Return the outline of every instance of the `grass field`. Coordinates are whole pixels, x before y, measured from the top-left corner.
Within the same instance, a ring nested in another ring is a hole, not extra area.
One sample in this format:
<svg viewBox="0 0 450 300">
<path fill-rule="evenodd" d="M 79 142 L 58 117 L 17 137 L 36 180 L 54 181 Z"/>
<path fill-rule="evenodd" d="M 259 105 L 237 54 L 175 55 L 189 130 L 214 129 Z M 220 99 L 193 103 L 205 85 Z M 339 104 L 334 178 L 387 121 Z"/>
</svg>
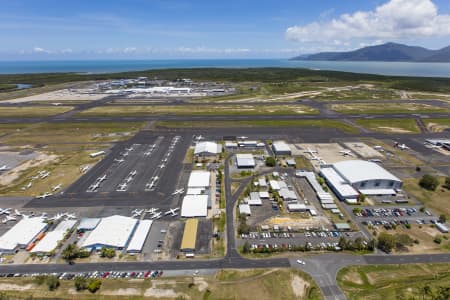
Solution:
<svg viewBox="0 0 450 300">
<path fill-rule="evenodd" d="M 358 125 L 375 132 L 388 133 L 420 133 L 420 130 L 417 125 L 414 119 L 358 119 L 354 121 Z"/>
<path fill-rule="evenodd" d="M 431 118 L 429 119 L 424 119 L 425 126 L 431 131 L 434 132 L 441 132 L 450 128 L 450 120 L 448 117 L 447 119 L 441 118 Z"/>
<path fill-rule="evenodd" d="M 435 191 L 429 191 L 422 188 L 418 185 L 419 179 L 413 178 L 407 178 L 403 179 L 403 189 L 410 194 L 421 201 L 428 207 L 429 207 L 434 211 L 440 214 L 445 214 L 450 219 L 450 191 L 441 187 L 444 182 L 444 177 L 438 177 L 441 184 Z"/>
<path fill-rule="evenodd" d="M 157 115 L 206 115 L 234 115 L 238 114 L 247 115 L 280 115 L 303 114 L 317 114 L 318 111 L 310 107 L 302 105 L 285 105 L 281 106 L 261 105 L 210 105 L 206 106 L 192 105 L 178 105 L 174 106 L 113 106 L 96 107 L 79 113 L 80 116 L 134 116 Z"/>
<path fill-rule="evenodd" d="M 337 279 L 339 285 L 349 299 L 423 299 L 432 299 L 429 295 L 424 298 L 423 287 L 430 286 L 432 291 L 436 292 L 439 287 L 448 287 L 450 284 L 450 264 L 419 264 L 397 265 L 354 266 L 345 268 L 339 271 Z"/>
<path fill-rule="evenodd" d="M 41 106 L 29 107 L 17 106 L 15 107 L 0 107 L 0 117 L 7 118 L 5 117 L 18 118 L 43 117 L 55 115 L 64 113 L 74 108 L 70 106 Z"/>
<path fill-rule="evenodd" d="M 50 299 L 109 299 L 113 298 L 118 299 L 227 299 L 259 299 L 263 300 L 284 299 L 288 300 L 293 299 L 322 299 L 319 289 L 309 276 L 297 270 L 283 269 L 273 270 L 245 270 L 241 271 L 229 270 L 219 271 L 216 276 L 208 277 L 165 277 L 151 280 L 135 279 L 128 280 L 122 279 L 110 279 L 102 280 L 102 286 L 96 294 L 92 294 L 87 291 L 81 292 L 75 292 L 73 281 L 60 281 L 60 287 L 54 291 L 48 291 L 46 284 L 38 286 L 33 279 L 25 278 L 12 279 L 8 278 L 0 278 L 0 285 L 4 298 L 8 297 L 20 297 L 24 299 L 31 296 L 35 299 L 45 298 Z"/>
<path fill-rule="evenodd" d="M 449 110 L 445 108 L 430 105 L 426 104 L 413 104 L 409 103 L 405 104 L 393 103 L 385 103 L 381 104 L 371 103 L 353 103 L 349 104 L 334 104 L 330 105 L 331 109 L 340 113 L 349 114 L 358 114 L 362 113 L 369 114 L 379 114 L 402 113 L 428 113 L 449 112 Z"/>
<path fill-rule="evenodd" d="M 164 121 L 156 122 L 154 126 L 157 128 L 236 128 L 245 127 L 249 128 L 256 127 L 308 127 L 331 128 L 335 128 L 347 133 L 358 133 L 358 129 L 352 126 L 342 122 L 334 120 L 253 120 L 251 121 L 198 121 L 194 122 L 186 121 Z"/>
<path fill-rule="evenodd" d="M 9 134 L 0 138 L 0 142 L 13 146 L 18 145 L 40 145 L 60 143 L 80 143 L 103 142 L 114 142 L 128 138 L 138 130 L 144 126 L 144 123 L 133 122 L 117 123 L 106 123 L 73 122 L 69 123 L 38 123 L 19 127 L 14 130 L 14 124 L 8 128 Z"/>
</svg>

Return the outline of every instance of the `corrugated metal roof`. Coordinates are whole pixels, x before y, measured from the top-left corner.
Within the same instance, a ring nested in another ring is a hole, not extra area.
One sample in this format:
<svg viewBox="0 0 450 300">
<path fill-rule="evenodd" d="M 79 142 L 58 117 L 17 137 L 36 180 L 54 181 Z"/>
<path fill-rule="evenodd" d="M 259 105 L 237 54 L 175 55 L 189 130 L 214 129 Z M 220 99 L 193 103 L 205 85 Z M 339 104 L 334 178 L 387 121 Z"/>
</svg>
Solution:
<svg viewBox="0 0 450 300">
<path fill-rule="evenodd" d="M 194 154 L 199 154 L 206 153 L 217 154 L 221 152 L 222 150 L 222 145 L 212 142 L 204 141 L 206 142 L 200 142 L 196 145 L 194 150 Z"/>
<path fill-rule="evenodd" d="M 16 224 L 3 235 L 0 239 L 0 249 L 8 250 L 13 249 L 19 245 L 26 245 L 30 243 L 37 235 L 47 227 L 47 225 L 42 217 L 35 217 L 29 218 L 25 217 Z"/>
<path fill-rule="evenodd" d="M 153 222 L 152 220 L 141 220 L 139 223 L 127 248 L 127 252 L 140 252 L 142 249 L 149 232 L 151 228 L 151 226 Z"/>
<path fill-rule="evenodd" d="M 195 250 L 196 241 L 198 226 L 198 219 L 193 218 L 195 219 L 188 219 L 186 222 L 183 235 L 181 246 L 181 250 Z"/>
<path fill-rule="evenodd" d="M 402 181 L 379 165 L 373 162 L 366 161 L 360 160 L 349 160 L 338 162 L 333 164 L 333 168 L 339 173 L 348 181 L 352 184 L 363 181 L 376 180 L 383 180 Z"/>
<path fill-rule="evenodd" d="M 210 172 L 206 171 L 192 171 L 189 178 L 188 184 L 188 188 L 194 188 L 209 187 L 210 185 Z"/>
<path fill-rule="evenodd" d="M 183 199 L 181 210 L 181 216 L 184 217 L 206 217 L 207 215 L 208 195 L 186 195 Z"/>
</svg>

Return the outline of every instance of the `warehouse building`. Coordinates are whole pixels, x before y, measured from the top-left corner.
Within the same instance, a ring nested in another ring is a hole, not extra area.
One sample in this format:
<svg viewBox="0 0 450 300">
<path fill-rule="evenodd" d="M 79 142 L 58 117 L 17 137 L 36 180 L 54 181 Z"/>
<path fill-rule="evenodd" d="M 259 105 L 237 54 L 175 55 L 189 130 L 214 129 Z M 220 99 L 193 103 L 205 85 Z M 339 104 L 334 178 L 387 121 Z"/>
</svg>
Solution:
<svg viewBox="0 0 450 300">
<path fill-rule="evenodd" d="M 94 230 L 88 234 L 85 240 L 81 242 L 81 248 L 100 249 L 103 247 L 112 248 L 119 250 L 125 249 L 136 227 L 138 220 L 128 217 L 117 215 L 113 215 L 102 219 Z"/>
<path fill-rule="evenodd" d="M 180 250 L 183 252 L 193 255 L 194 251 L 195 253 L 197 235 L 198 225 L 198 219 L 193 218 L 195 219 L 189 219 L 186 221 Z"/>
<path fill-rule="evenodd" d="M 127 250 L 128 253 L 137 253 L 141 252 L 143 247 L 151 228 L 153 221 L 151 220 L 141 220 L 138 225 L 128 245 Z"/>
<path fill-rule="evenodd" d="M 236 154 L 236 159 L 237 167 L 240 168 L 254 168 L 256 165 L 254 158 L 252 154 Z"/>
<path fill-rule="evenodd" d="M 24 248 L 31 244 L 40 233 L 44 232 L 48 225 L 42 217 L 32 217 L 30 218 L 27 217 L 23 218 L 3 235 L 0 239 L 0 252 L 5 253 L 11 253 L 15 252 L 19 248 Z"/>
<path fill-rule="evenodd" d="M 251 209 L 249 204 L 246 204 L 244 203 L 239 205 L 239 213 L 242 215 L 243 214 L 247 216 L 251 216 Z"/>
<path fill-rule="evenodd" d="M 49 254 L 57 248 L 60 241 L 64 240 L 64 238 L 69 231 L 74 227 L 77 221 L 75 220 L 64 220 L 59 223 L 53 231 L 47 233 L 36 245 L 30 252 L 38 254 L 45 255 Z"/>
<path fill-rule="evenodd" d="M 325 178 L 332 188 L 333 190 L 337 191 L 338 197 L 344 200 L 349 197 L 349 194 L 355 194 L 355 191 L 367 195 L 394 195 L 396 194 L 395 190 L 402 188 L 402 181 L 398 178 L 374 162 L 359 160 L 349 160 L 347 161 L 343 161 L 330 165 L 325 165 L 321 167 L 321 175 Z M 353 192 L 350 187 L 354 189 Z"/>
<path fill-rule="evenodd" d="M 291 150 L 288 144 L 287 144 L 283 141 L 275 141 L 272 145 L 272 149 L 275 155 L 279 156 L 284 155 L 291 155 Z"/>
<path fill-rule="evenodd" d="M 83 232 L 90 231 L 94 230 L 99 223 L 101 219 L 99 218 L 82 218 L 77 228 L 77 232 Z"/>
<path fill-rule="evenodd" d="M 186 195 L 183 199 L 182 205 L 181 208 L 181 217 L 189 218 L 196 217 L 206 217 L 207 215 L 208 203 L 208 195 Z"/>
<path fill-rule="evenodd" d="M 194 155 L 199 156 L 214 156 L 220 154 L 222 151 L 222 145 L 214 142 L 210 142 L 206 141 L 204 142 L 200 142 L 196 144 L 194 151 Z"/>
<path fill-rule="evenodd" d="M 210 181 L 211 173 L 207 171 L 192 171 L 189 178 L 188 185 L 188 189 L 193 188 L 209 188 L 210 186 Z"/>
</svg>

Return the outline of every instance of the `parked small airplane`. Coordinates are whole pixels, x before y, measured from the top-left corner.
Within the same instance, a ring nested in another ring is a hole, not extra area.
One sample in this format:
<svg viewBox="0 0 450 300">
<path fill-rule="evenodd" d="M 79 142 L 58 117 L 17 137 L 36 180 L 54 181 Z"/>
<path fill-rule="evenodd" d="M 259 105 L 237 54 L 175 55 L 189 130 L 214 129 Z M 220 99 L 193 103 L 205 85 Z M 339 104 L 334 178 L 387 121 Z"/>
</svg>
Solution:
<svg viewBox="0 0 450 300">
<path fill-rule="evenodd" d="M 54 192 L 60 189 L 61 189 L 62 185 L 63 184 L 59 184 L 57 185 L 52 187 L 52 191 Z"/>
<path fill-rule="evenodd" d="M 10 213 L 11 208 L 1 209 L 0 207 L 0 215 L 4 215 L 3 214 L 9 215 Z"/>
<path fill-rule="evenodd" d="M 155 214 L 159 209 L 160 208 L 152 208 L 145 210 L 145 213 Z"/>
<path fill-rule="evenodd" d="M 397 143 L 393 146 L 396 147 L 397 147 L 402 150 L 406 150 L 410 148 L 408 146 L 404 144 L 399 144 Z"/>
<path fill-rule="evenodd" d="M 194 138 L 198 141 L 202 140 L 203 139 L 205 138 L 201 135 L 198 136 L 197 136 Z"/>
<path fill-rule="evenodd" d="M 244 140 L 244 139 L 248 139 L 248 137 L 246 136 L 241 136 L 237 137 L 237 139 Z"/>
<path fill-rule="evenodd" d="M 122 192 L 127 190 L 127 183 L 123 183 L 119 185 L 116 191 Z"/>
<path fill-rule="evenodd" d="M 21 188 L 23 190 L 29 189 L 32 185 L 32 181 L 29 182 L 29 183 Z"/>
<path fill-rule="evenodd" d="M 5 218 L 5 219 L 2 220 L 2 223 L 7 223 L 9 221 L 17 221 L 17 218 L 12 216 L 7 215 Z"/>
<path fill-rule="evenodd" d="M 81 166 L 80 168 L 80 172 L 84 174 L 85 173 L 87 172 L 90 166 L 86 165 L 87 166 Z"/>
<path fill-rule="evenodd" d="M 41 180 L 42 179 L 44 179 L 48 177 L 51 173 L 50 171 L 42 171 L 44 172 L 39 172 Z"/>
<path fill-rule="evenodd" d="M 100 186 L 99 182 L 97 182 L 95 183 L 89 187 L 88 191 L 92 191 L 90 192 L 96 191 L 99 187 Z"/>
<path fill-rule="evenodd" d="M 54 194 L 50 193 L 47 192 L 43 194 L 36 197 L 38 199 L 44 199 L 48 197 L 53 195 Z"/>
<path fill-rule="evenodd" d="M 171 194 L 174 195 L 180 194 L 184 193 L 184 189 L 183 188 L 181 189 L 177 189 Z"/>
<path fill-rule="evenodd" d="M 128 148 L 125 148 L 126 151 L 129 152 L 134 150 L 133 146 L 132 146 Z"/>
<path fill-rule="evenodd" d="M 138 217 L 140 217 L 144 211 L 144 209 L 136 209 L 132 210 L 132 216 L 133 218 Z"/>
<path fill-rule="evenodd" d="M 14 212 L 16 216 L 22 216 L 23 214 L 19 211 L 16 209 L 15 208 Z"/>
<path fill-rule="evenodd" d="M 151 217 L 151 219 L 156 219 L 154 220 L 159 219 L 162 217 L 162 212 L 158 212 L 154 213 Z"/>
<path fill-rule="evenodd" d="M 10 169 L 11 168 L 6 165 L 4 165 L 0 167 L 0 171 L 6 171 Z"/>
<path fill-rule="evenodd" d="M 105 180 L 106 180 L 107 176 L 105 173 L 104 175 L 98 178 L 98 181 L 101 182 Z"/>
<path fill-rule="evenodd" d="M 137 173 L 136 169 L 135 171 L 134 169 L 131 173 L 130 171 L 130 176 L 135 176 Z"/>
<path fill-rule="evenodd" d="M 350 151 L 352 150 L 342 150 L 338 152 L 340 153 L 344 156 L 350 156 L 354 157 L 355 156 L 353 152 Z"/>
<path fill-rule="evenodd" d="M 114 161 L 119 163 L 119 164 L 125 161 L 124 159 L 114 159 Z"/>
<path fill-rule="evenodd" d="M 163 214 L 166 215 L 170 215 L 170 214 L 174 217 L 178 215 L 178 213 L 176 213 L 179 209 L 180 208 L 176 208 L 172 209 L 169 209 L 169 211 L 167 211 Z"/>
</svg>

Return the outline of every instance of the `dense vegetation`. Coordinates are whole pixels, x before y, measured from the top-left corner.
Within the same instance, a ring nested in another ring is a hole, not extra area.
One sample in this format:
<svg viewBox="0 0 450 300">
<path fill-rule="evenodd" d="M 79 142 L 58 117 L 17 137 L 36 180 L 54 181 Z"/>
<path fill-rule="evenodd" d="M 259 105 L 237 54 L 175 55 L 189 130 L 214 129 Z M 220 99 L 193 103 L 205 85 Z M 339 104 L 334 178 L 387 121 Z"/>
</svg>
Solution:
<svg viewBox="0 0 450 300">
<path fill-rule="evenodd" d="M 143 76 L 154 78 L 173 80 L 180 78 L 190 78 L 196 80 L 243 82 L 285 82 L 294 81 L 317 82 L 346 82 L 350 81 L 355 83 L 370 82 L 378 82 L 386 85 L 386 87 L 408 90 L 442 92 L 450 92 L 450 78 L 407 77 L 403 76 L 388 76 L 332 71 L 313 70 L 298 68 L 242 68 L 238 69 L 228 68 L 194 68 L 190 69 L 172 69 L 154 70 L 101 74 L 59 73 L 27 74 L 22 74 L 0 75 L 0 82 L 3 84 L 12 84 L 23 83 L 32 84 L 35 86 L 81 81 L 132 78 Z"/>
</svg>

